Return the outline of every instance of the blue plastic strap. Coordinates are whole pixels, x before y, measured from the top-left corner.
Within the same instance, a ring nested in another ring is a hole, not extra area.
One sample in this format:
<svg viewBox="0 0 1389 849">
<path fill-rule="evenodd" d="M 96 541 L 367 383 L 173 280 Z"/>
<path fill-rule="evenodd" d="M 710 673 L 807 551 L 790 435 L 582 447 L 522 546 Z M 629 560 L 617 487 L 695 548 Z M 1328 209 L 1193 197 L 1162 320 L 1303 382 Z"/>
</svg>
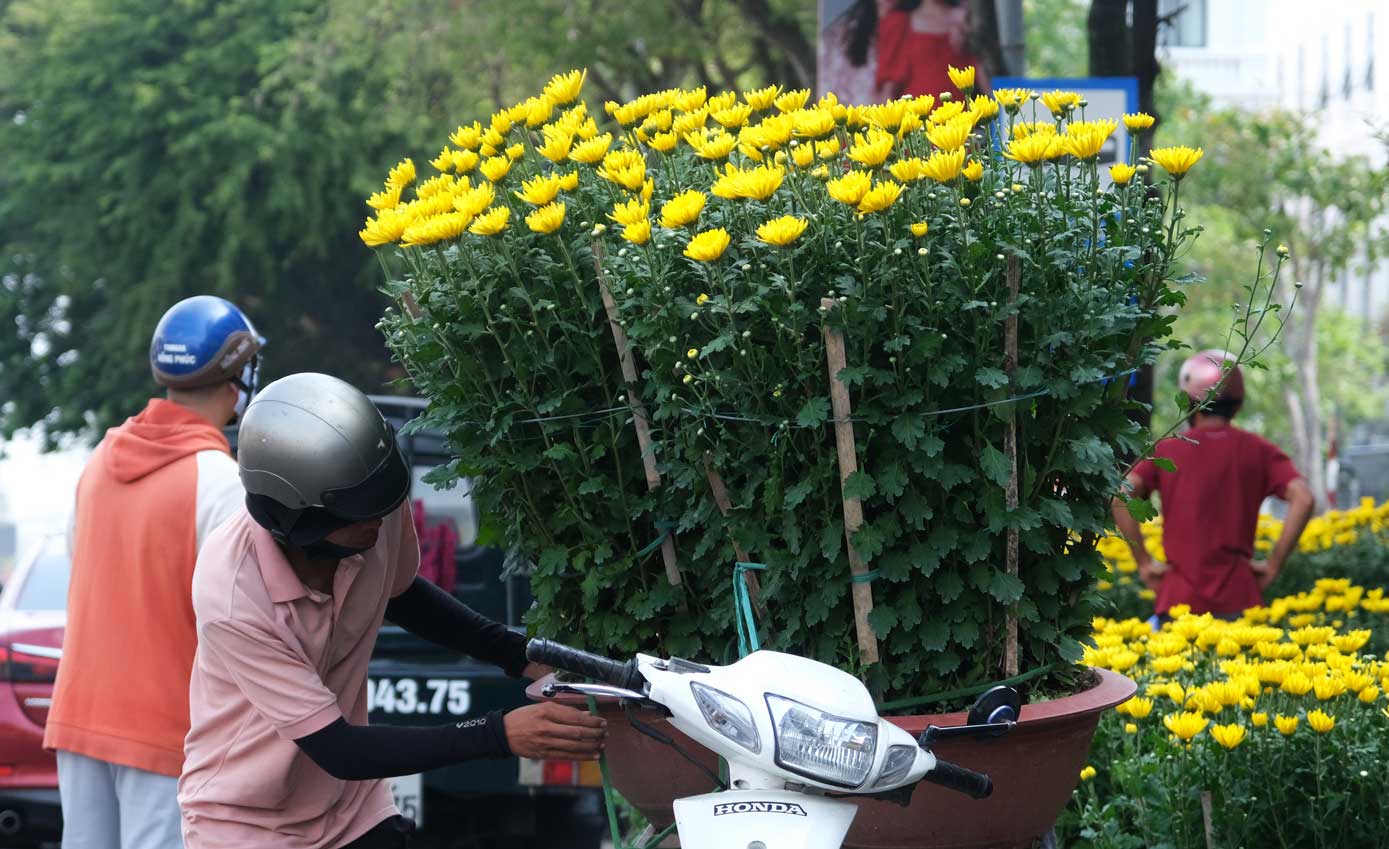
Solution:
<svg viewBox="0 0 1389 849">
<path fill-rule="evenodd" d="M 736 562 L 734 570 L 733 583 L 735 610 L 735 622 L 737 626 L 740 658 L 760 649 L 760 643 L 745 575 L 749 571 L 761 571 L 767 569 L 766 564 L 753 562 Z"/>
<path fill-rule="evenodd" d="M 875 569 L 859 575 L 851 575 L 851 583 L 868 583 L 872 581 L 878 576 L 879 572 Z"/>
</svg>

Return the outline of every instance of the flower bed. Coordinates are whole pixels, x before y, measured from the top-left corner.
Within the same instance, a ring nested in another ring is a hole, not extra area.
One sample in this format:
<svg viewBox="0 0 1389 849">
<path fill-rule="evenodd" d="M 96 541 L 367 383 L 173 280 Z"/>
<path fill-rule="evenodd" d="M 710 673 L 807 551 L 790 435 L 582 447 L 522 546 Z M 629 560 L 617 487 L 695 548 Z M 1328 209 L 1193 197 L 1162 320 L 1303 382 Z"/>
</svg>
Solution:
<svg viewBox="0 0 1389 849">
<path fill-rule="evenodd" d="M 1345 579 L 1320 579 L 1309 591 L 1282 597 L 1232 623 L 1186 613 L 1155 632 L 1140 619 L 1096 619 L 1095 646 L 1087 650 L 1087 663 L 1121 672 L 1139 682 L 1141 694 L 1102 719 L 1083 782 L 1061 823 L 1062 845 L 1104 847 L 1207 846 L 1208 833 L 1216 846 L 1383 846 L 1387 827 L 1380 797 L 1389 773 L 1389 713 L 1383 693 L 1389 686 L 1389 665 L 1378 656 L 1375 635 L 1389 630 L 1389 602 L 1383 589 L 1366 589 Z M 1339 522 L 1378 522 L 1364 507 L 1358 520 L 1327 516 L 1324 521 L 1334 540 Z M 1320 545 L 1322 527 L 1310 541 Z"/>
</svg>

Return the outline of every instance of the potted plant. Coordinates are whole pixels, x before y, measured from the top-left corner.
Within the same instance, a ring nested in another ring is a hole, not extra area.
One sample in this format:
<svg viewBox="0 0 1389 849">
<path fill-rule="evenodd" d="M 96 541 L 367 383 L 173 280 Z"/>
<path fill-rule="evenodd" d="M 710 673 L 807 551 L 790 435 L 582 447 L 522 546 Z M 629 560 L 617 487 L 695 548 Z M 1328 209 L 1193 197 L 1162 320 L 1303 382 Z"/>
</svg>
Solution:
<svg viewBox="0 0 1389 849">
<path fill-rule="evenodd" d="M 1179 182 L 1201 154 L 1183 147 L 1153 151 L 1169 191 L 1151 196 L 1137 174 L 1148 166 L 1097 163 L 1116 123 L 1088 120 L 1078 95 L 1010 90 L 953 101 L 922 97 L 863 107 L 775 87 L 739 93 L 659 91 L 592 115 L 579 97 L 583 73 L 556 76 L 541 94 L 454 132 L 423 180 L 408 159 L 392 170 L 361 236 L 380 253 L 397 307 L 382 322 L 389 344 L 431 406 L 420 421 L 448 432 L 457 459 L 434 476 L 444 485 L 466 477 L 536 592 L 529 622 L 538 632 L 616 656 L 642 651 L 729 662 L 739 650 L 732 589 L 735 563 L 756 563 L 748 588 L 761 645 L 815 657 L 860 675 L 887 708 L 960 707 L 918 699 L 940 693 L 967 694 L 1001 678 L 1016 680 L 1049 705 L 1024 709 L 1042 741 L 998 744 L 1034 766 L 995 764 L 998 802 L 1045 785 L 1058 799 L 1040 818 L 1044 830 L 1073 788 L 1100 710 L 1130 695 L 1133 686 L 1077 665 L 1098 609 L 1095 583 L 1106 567 L 1096 548 L 1125 464 L 1149 444 L 1124 397 L 1129 375 L 1170 345 L 1171 311 L 1183 301 L 1172 275 L 1173 258 L 1194 235 L 1178 207 Z M 921 826 L 904 817 L 864 818 L 856 846 L 919 846 Z M 1064 697 L 1078 692 L 1078 718 L 1065 725 Z M 908 823 L 905 835 L 883 833 L 886 819 Z M 1149 128 L 1150 117 L 1127 116 L 1133 134 Z M 1069 738 L 1065 755 L 1047 746 Z"/>
</svg>

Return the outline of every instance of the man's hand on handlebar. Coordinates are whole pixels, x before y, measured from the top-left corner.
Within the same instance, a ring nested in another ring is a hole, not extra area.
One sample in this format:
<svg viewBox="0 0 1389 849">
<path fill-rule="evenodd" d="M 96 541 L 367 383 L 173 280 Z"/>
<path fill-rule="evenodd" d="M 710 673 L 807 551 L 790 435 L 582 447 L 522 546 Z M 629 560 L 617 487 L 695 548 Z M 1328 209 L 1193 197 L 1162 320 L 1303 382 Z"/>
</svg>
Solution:
<svg viewBox="0 0 1389 849">
<path fill-rule="evenodd" d="M 607 736 L 606 721 L 581 710 L 553 703 L 542 703 L 513 710 L 504 716 L 504 728 L 509 745 L 514 755 L 534 759 L 596 760 L 601 753 Z"/>
</svg>

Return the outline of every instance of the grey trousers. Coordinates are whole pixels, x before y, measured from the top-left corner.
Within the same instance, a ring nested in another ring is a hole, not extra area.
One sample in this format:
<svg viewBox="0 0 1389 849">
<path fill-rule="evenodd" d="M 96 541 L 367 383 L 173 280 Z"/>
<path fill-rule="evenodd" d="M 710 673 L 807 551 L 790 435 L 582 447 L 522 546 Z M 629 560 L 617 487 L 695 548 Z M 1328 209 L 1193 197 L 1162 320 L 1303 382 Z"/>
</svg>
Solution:
<svg viewBox="0 0 1389 849">
<path fill-rule="evenodd" d="M 182 849 L 181 818 L 177 798 L 177 778 L 119 765 L 60 750 L 57 754 L 59 786 L 64 821 L 61 849 Z"/>
</svg>

